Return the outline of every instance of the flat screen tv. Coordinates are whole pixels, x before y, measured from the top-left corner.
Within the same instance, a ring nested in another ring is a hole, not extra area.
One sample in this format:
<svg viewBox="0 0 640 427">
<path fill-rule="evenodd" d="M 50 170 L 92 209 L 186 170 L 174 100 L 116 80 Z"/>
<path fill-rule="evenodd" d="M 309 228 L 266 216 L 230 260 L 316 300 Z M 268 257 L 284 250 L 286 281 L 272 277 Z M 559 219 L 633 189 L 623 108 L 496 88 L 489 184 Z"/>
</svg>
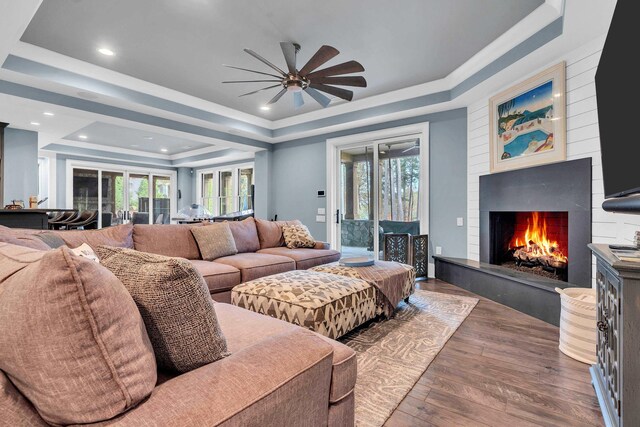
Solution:
<svg viewBox="0 0 640 427">
<path fill-rule="evenodd" d="M 618 197 L 640 192 L 640 148 L 637 138 L 638 123 L 633 119 L 629 123 L 625 117 L 637 117 L 637 106 L 640 89 L 638 70 L 629 63 L 631 57 L 635 55 L 633 46 L 638 35 L 638 6 L 635 1 L 621 0 L 617 4 L 602 53 L 596 75 L 597 106 L 598 110 L 604 189 L 606 198 Z"/>
</svg>

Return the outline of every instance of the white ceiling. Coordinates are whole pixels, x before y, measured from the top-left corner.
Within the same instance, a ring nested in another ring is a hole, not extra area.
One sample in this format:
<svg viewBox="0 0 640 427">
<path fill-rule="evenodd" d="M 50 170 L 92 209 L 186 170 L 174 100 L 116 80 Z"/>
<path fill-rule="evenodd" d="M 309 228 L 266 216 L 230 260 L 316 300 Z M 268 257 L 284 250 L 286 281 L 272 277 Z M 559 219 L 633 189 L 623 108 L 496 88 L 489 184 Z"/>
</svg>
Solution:
<svg viewBox="0 0 640 427">
<path fill-rule="evenodd" d="M 244 85 L 222 85 L 221 80 L 252 79 L 254 75 L 222 67 L 224 63 L 264 71 L 268 68 L 241 50 L 249 47 L 284 69 L 284 61 L 279 46 L 279 41 L 293 41 L 301 44 L 299 67 L 323 44 L 330 44 L 342 52 L 326 66 L 354 59 L 364 64 L 367 89 L 354 89 L 355 100 L 443 78 L 457 68 L 540 5 L 543 0 L 404 0 L 400 3 L 383 0 L 370 0 L 366 2 L 331 0 L 321 2 L 299 1 L 294 8 L 290 1 L 210 0 L 57 0 L 44 1 L 22 37 L 22 41 L 231 108 L 275 120 L 320 109 L 308 96 L 304 108 L 294 110 L 291 96 L 284 97 L 267 113 L 257 108 L 275 94 L 276 88 L 259 95 L 237 98 L 240 94 L 264 86 L 259 83 Z M 97 47 L 107 46 L 116 52 L 115 56 L 107 57 L 97 53 Z"/>
<path fill-rule="evenodd" d="M 89 143 L 111 148 L 119 148 L 144 152 L 154 154 L 160 154 L 173 155 L 208 147 L 213 147 L 214 145 L 166 135 L 157 133 L 99 122 L 94 122 L 66 136 L 64 140 Z M 86 137 L 81 139 L 80 135 Z"/>
</svg>

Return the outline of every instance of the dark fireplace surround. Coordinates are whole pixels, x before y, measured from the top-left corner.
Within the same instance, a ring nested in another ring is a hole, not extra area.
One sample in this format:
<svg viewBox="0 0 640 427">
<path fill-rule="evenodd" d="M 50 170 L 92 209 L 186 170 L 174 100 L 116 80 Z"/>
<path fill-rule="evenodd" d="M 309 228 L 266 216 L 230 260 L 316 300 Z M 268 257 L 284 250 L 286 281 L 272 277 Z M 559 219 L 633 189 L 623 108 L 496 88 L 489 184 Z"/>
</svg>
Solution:
<svg viewBox="0 0 640 427">
<path fill-rule="evenodd" d="M 568 262 L 567 277 L 568 284 L 584 287 L 591 287 L 592 264 L 590 251 L 587 245 L 591 242 L 591 202 L 592 192 L 591 181 L 592 171 L 591 158 L 583 159 L 488 175 L 480 177 L 480 262 L 498 264 L 495 245 L 501 244 L 495 240 L 496 230 L 504 221 L 504 217 L 520 212 L 535 212 L 556 213 L 567 217 Z"/>
</svg>

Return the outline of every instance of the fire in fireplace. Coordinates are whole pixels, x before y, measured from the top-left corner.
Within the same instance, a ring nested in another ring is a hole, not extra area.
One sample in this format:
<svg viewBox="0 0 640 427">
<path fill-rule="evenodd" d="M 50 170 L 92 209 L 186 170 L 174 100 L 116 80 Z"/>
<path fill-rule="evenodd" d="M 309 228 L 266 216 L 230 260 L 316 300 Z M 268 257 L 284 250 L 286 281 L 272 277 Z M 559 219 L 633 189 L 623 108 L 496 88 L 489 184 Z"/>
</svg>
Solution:
<svg viewBox="0 0 640 427">
<path fill-rule="evenodd" d="M 517 270 L 559 280 L 567 281 L 569 264 L 568 243 L 568 212 L 491 212 L 491 222 L 493 226 L 493 236 L 491 263 L 500 265 Z"/>
</svg>

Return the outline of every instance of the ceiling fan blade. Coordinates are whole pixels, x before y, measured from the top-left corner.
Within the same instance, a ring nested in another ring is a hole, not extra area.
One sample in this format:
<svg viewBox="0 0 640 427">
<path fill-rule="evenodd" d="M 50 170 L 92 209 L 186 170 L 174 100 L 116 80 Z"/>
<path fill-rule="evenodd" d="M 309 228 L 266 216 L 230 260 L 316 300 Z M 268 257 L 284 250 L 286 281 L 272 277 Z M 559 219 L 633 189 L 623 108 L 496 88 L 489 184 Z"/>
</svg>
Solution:
<svg viewBox="0 0 640 427">
<path fill-rule="evenodd" d="M 244 49 L 244 51 L 252 56 L 270 67 L 280 73 L 284 76 L 286 76 L 286 73 L 281 69 L 272 63 L 253 51 L 249 49 Z"/>
<path fill-rule="evenodd" d="M 309 80 L 313 80 L 314 78 L 332 76 L 344 74 L 349 74 L 364 71 L 364 67 L 356 61 L 352 61 L 354 60 L 343 63 L 321 70 L 311 73 L 306 76 Z"/>
<path fill-rule="evenodd" d="M 324 108 L 328 106 L 331 101 L 330 99 L 318 91 L 312 88 L 308 87 L 305 90 L 308 94 Z"/>
<path fill-rule="evenodd" d="M 339 54 L 339 51 L 331 46 L 323 45 L 303 67 L 299 72 L 299 76 L 305 76 L 312 71 L 321 66 L 325 63 Z"/>
<path fill-rule="evenodd" d="M 270 101 L 265 104 L 266 105 L 270 105 L 278 101 L 287 91 L 286 87 L 285 89 L 284 87 L 280 92 L 273 97 Z"/>
<path fill-rule="evenodd" d="M 240 81 L 224 81 L 221 83 L 244 83 L 263 82 L 281 82 L 281 80 L 242 80 Z"/>
<path fill-rule="evenodd" d="M 367 87 L 367 83 L 364 77 L 360 76 L 345 76 L 341 77 L 318 77 L 312 80 L 313 83 L 328 84 L 342 86 Z"/>
<path fill-rule="evenodd" d="M 304 104 L 304 100 L 302 94 L 302 92 L 294 92 L 293 96 L 294 102 L 294 108 L 297 109 L 301 108 Z"/>
<path fill-rule="evenodd" d="M 279 85 L 275 85 L 267 87 L 257 90 L 240 95 L 239 97 L 241 97 L 254 94 L 262 91 L 277 87 L 281 86 L 281 84 L 277 84 Z"/>
<path fill-rule="evenodd" d="M 289 42 L 281 42 L 280 45 L 290 74 L 297 75 L 296 64 L 296 48 L 293 43 Z"/>
<path fill-rule="evenodd" d="M 280 76 L 273 74 L 263 72 L 259 71 L 252 70 L 244 68 L 223 64 L 223 66 L 230 68 L 241 70 L 258 74 L 269 76 L 277 78 L 281 78 L 283 76 Z"/>
<path fill-rule="evenodd" d="M 320 84 L 311 83 L 309 86 L 312 88 L 319 90 L 349 101 L 351 101 L 353 97 L 353 92 L 348 90 L 331 86 Z"/>
<path fill-rule="evenodd" d="M 417 146 L 413 145 L 415 146 L 410 147 L 406 149 L 401 152 L 403 154 L 407 152 L 411 151 L 417 148 Z"/>
</svg>

